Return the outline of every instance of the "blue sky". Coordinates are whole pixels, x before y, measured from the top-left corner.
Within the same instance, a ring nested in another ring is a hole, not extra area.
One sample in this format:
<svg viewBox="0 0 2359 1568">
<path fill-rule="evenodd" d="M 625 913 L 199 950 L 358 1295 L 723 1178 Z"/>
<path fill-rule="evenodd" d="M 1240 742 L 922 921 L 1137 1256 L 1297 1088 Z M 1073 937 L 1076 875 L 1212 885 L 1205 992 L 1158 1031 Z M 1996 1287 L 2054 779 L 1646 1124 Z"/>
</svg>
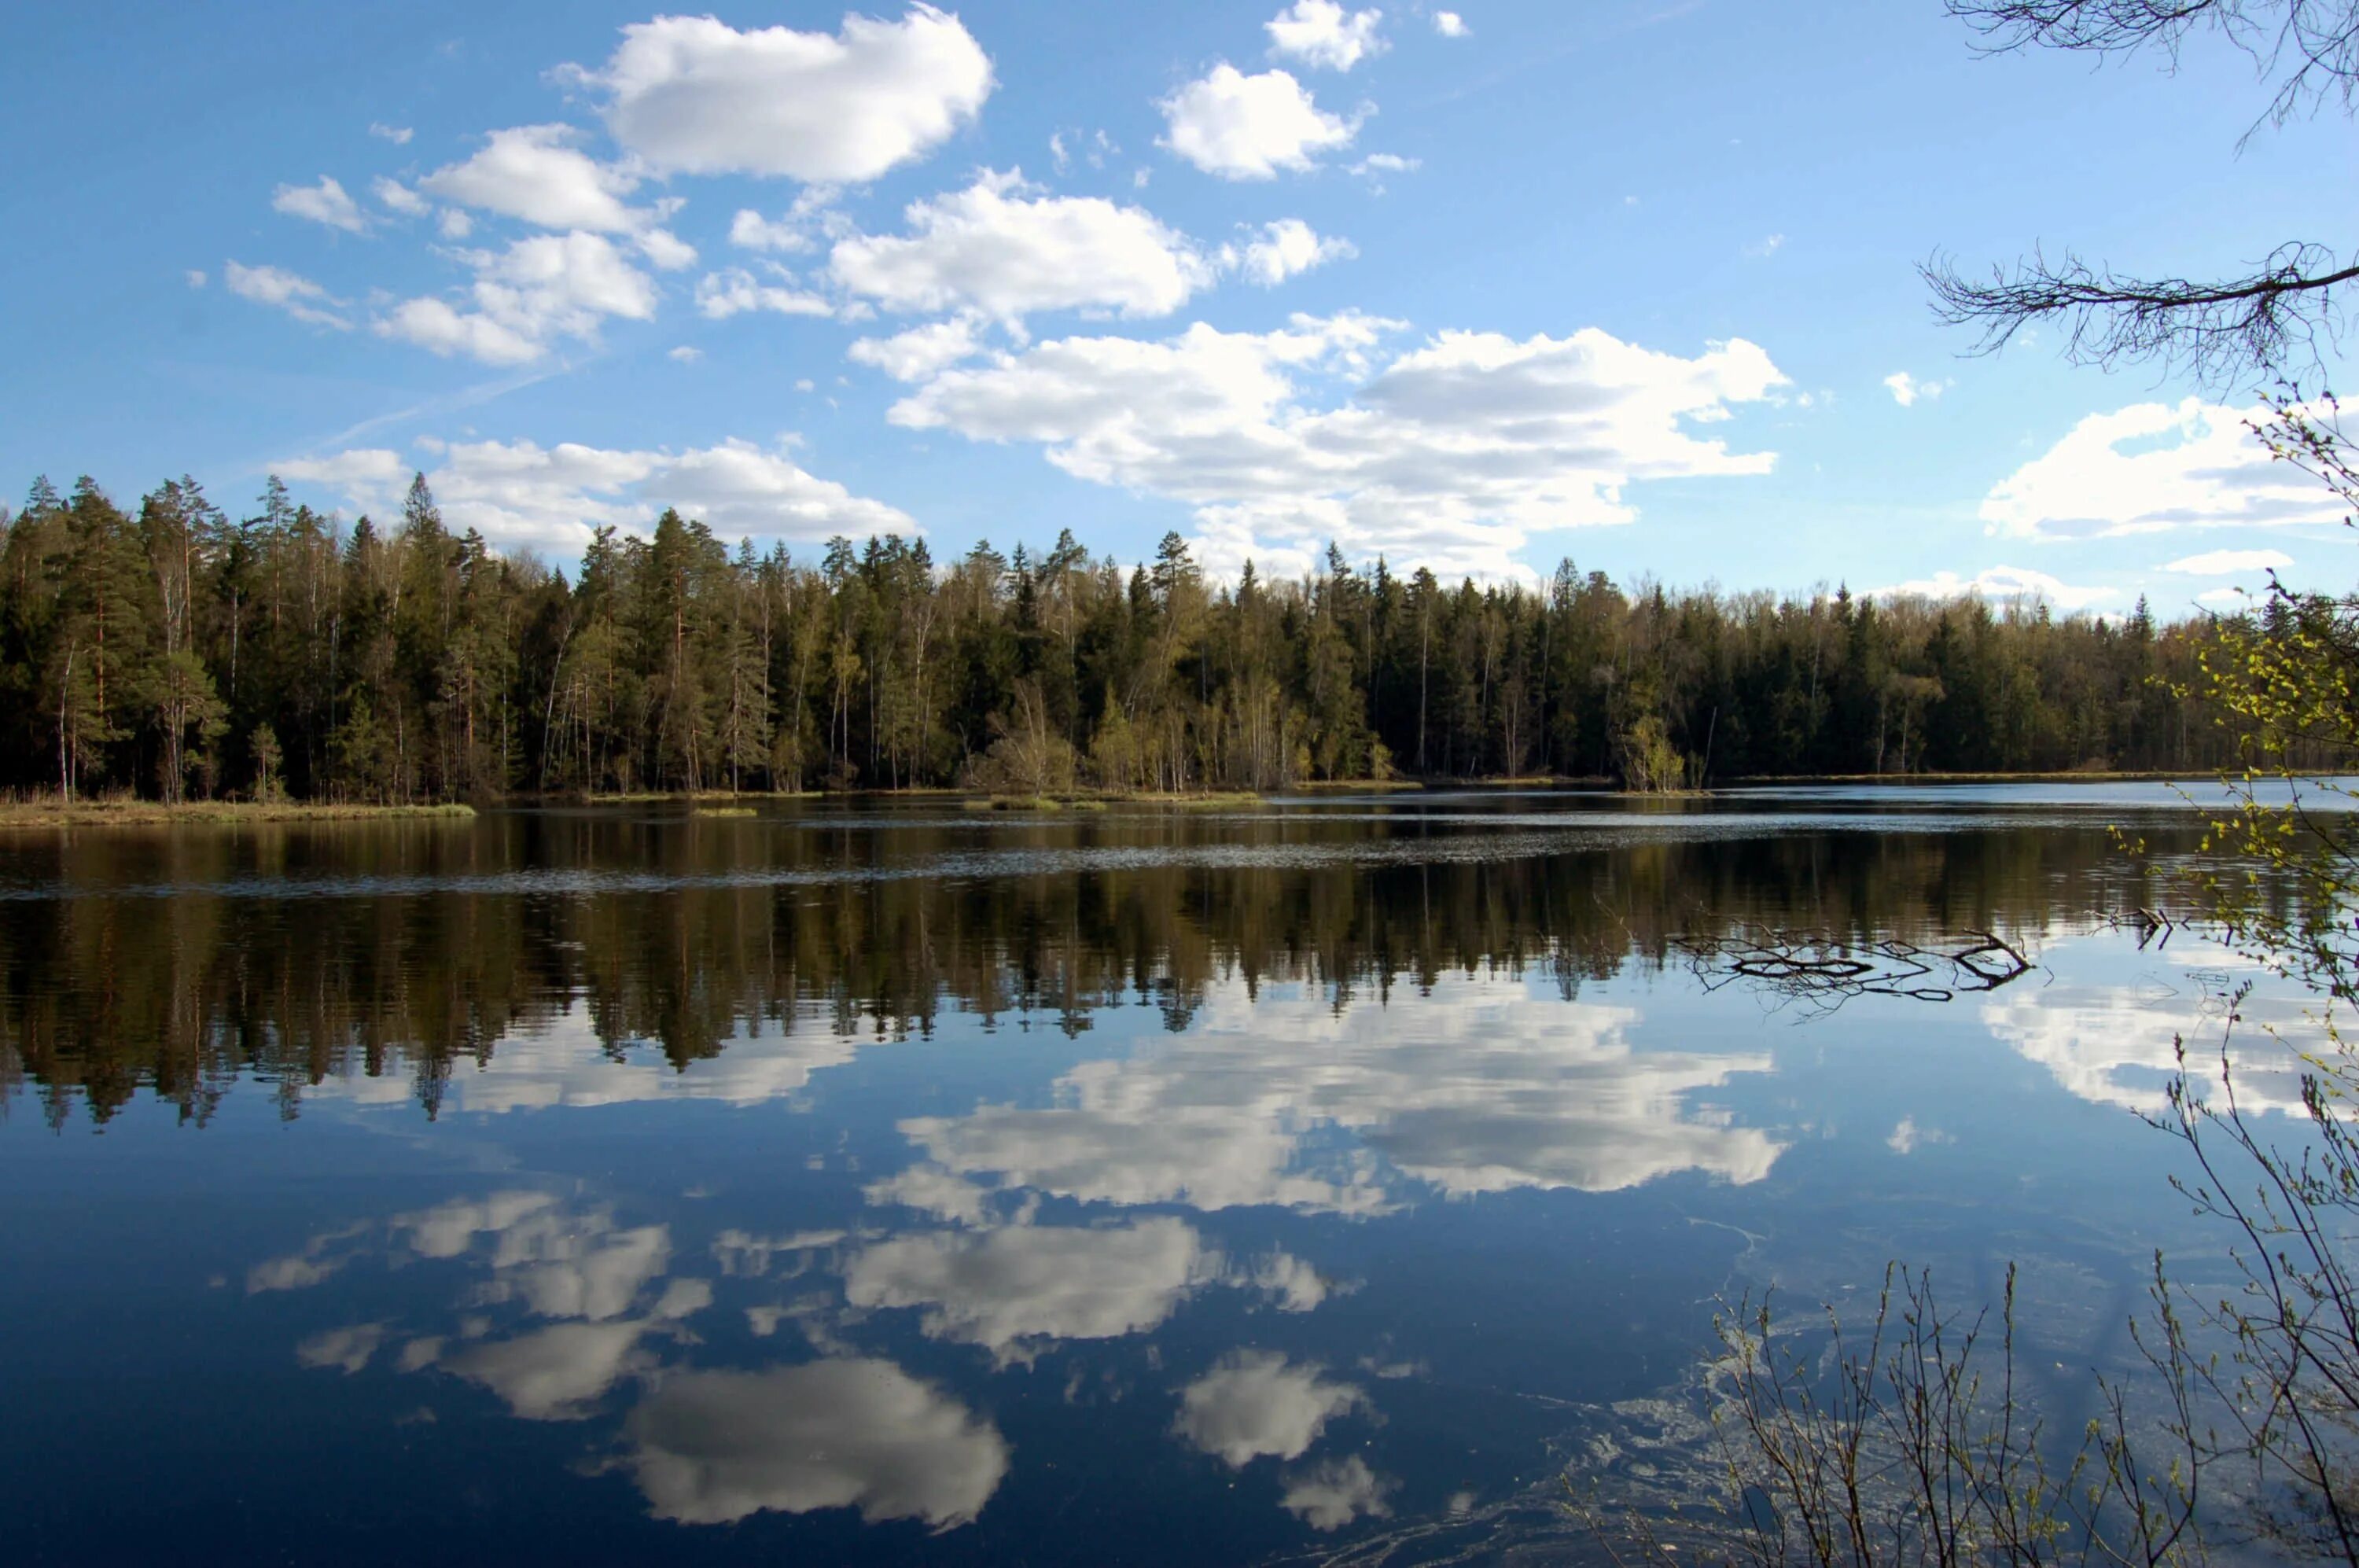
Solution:
<svg viewBox="0 0 2359 1568">
<path fill-rule="evenodd" d="M 0 325 L 17 389 L 0 430 L 0 485 L 89 473 L 124 499 L 185 471 L 235 509 L 276 470 L 317 505 L 384 511 L 423 468 L 454 521 L 570 566 L 591 523 L 642 526 L 666 503 L 806 554 L 832 532 L 924 531 L 939 556 L 1075 534 L 1128 561 L 1177 528 L 1214 567 L 1295 571 L 1322 548 L 1495 576 L 1581 567 L 1733 588 L 2039 586 L 2064 607 L 2185 609 L 2283 561 L 2290 577 L 2341 583 L 2345 543 L 2332 509 L 2259 456 L 2224 401 L 2153 375 L 2071 367 L 2047 341 L 1984 359 L 1930 317 L 1915 265 L 1938 250 L 1977 263 L 2063 244 L 2130 270 L 2205 275 L 2321 232 L 2319 193 L 2349 191 L 2348 122 L 2331 114 L 2237 143 L 2264 103 L 2247 59 L 2200 39 L 2177 70 L 2038 55 L 1980 58 L 1934 0 L 1768 6 L 1729 0 L 1463 0 L 1436 5 L 982 3 L 948 10 L 745 2 L 682 16 L 641 5 L 414 1 L 396 5 L 41 6 L 16 18 L 0 80 L 12 108 Z"/>
</svg>

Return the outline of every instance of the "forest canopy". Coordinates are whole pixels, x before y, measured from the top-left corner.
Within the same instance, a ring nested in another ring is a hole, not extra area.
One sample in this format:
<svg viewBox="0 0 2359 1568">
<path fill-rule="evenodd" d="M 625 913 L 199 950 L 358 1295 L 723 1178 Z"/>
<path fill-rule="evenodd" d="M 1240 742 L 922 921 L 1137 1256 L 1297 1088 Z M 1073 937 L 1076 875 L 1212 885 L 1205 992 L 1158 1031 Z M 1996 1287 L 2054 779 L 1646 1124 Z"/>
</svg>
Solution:
<svg viewBox="0 0 2359 1568">
<path fill-rule="evenodd" d="M 923 539 L 832 539 L 815 561 L 725 540 L 668 509 L 643 537 L 600 528 L 572 574 L 447 528 L 422 475 L 390 526 L 315 512 L 271 479 L 255 517 L 234 520 L 190 478 L 166 483 L 126 511 L 86 477 L 63 495 L 45 478 L 0 529 L 0 787 L 21 792 L 406 802 L 549 792 L 956 787 L 1017 792 L 1257 789 L 1332 779 L 1605 777 L 1650 789 L 1772 777 L 2218 768 L 2236 752 L 2199 696 L 2199 656 L 2235 622 L 2056 615 L 2043 602 L 1626 587 L 1566 560 L 1544 584 L 1458 583 L 1339 553 L 1299 579 L 1209 580 L 1177 533 L 1136 567 L 1093 556 L 1066 531 L 1043 551 L 984 544 L 938 561 Z"/>
</svg>

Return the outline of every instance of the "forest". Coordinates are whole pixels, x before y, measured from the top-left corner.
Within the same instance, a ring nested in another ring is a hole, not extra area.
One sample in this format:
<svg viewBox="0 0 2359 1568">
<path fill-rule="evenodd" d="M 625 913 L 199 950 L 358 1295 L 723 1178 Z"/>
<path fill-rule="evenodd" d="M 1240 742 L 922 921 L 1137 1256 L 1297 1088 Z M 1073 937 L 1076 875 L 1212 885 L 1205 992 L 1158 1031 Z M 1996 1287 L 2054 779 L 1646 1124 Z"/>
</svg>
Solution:
<svg viewBox="0 0 2359 1568">
<path fill-rule="evenodd" d="M 0 789 L 31 795 L 405 803 L 550 794 L 958 788 L 1030 795 L 1257 790 L 1325 781 L 1560 777 L 1657 790 L 1778 777 L 2214 768 L 2234 758 L 2236 739 L 2201 699 L 2200 658 L 2228 624 L 2212 617 L 2056 615 L 2045 603 L 1621 585 L 1565 560 L 1545 584 L 1457 583 L 1339 553 L 1302 578 L 1211 579 L 1175 532 L 1146 564 L 1093 557 L 1072 538 L 936 560 L 924 539 L 832 539 L 814 560 L 726 541 L 668 509 L 643 537 L 602 527 L 571 572 L 447 527 L 421 474 L 390 526 L 317 512 L 270 479 L 254 517 L 234 519 L 189 478 L 165 483 L 127 510 L 85 477 L 67 495 L 40 479 L 19 511 L 0 516 Z"/>
</svg>

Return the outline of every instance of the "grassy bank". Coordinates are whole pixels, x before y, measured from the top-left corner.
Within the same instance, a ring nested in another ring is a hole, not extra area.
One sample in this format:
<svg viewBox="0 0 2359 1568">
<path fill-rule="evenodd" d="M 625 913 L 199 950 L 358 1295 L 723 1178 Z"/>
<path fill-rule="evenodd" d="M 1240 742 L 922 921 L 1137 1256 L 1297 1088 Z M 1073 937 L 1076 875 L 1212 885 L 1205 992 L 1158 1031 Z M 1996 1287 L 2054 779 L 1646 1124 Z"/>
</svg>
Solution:
<svg viewBox="0 0 2359 1568">
<path fill-rule="evenodd" d="M 384 805 L 330 803 L 209 801 L 171 804 L 134 800 L 61 800 L 52 797 L 0 802 L 0 828 L 188 825 L 216 825 L 383 820 L 466 820 L 475 817 L 474 808 L 462 804 Z"/>
</svg>

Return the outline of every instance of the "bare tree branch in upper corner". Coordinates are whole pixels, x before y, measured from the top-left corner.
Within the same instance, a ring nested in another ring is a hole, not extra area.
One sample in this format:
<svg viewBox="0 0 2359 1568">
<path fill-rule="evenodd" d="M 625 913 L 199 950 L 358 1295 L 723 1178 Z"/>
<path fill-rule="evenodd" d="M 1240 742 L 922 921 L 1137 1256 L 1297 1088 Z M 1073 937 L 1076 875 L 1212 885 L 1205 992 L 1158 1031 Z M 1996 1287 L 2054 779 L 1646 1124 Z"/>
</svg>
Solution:
<svg viewBox="0 0 2359 1568">
<path fill-rule="evenodd" d="M 2037 48 L 2106 55 L 2158 50 L 2175 67 L 2187 38 L 2199 31 L 2217 31 L 2250 57 L 2272 92 L 2269 105 L 2254 125 L 2283 124 L 2305 109 L 2336 98 L 2348 113 L 2359 100 L 2359 0 L 1944 0 L 1948 12 L 1981 36 L 1989 53 Z"/>
<path fill-rule="evenodd" d="M 2012 269 L 1995 268 L 1987 280 L 1970 279 L 1944 258 L 1921 268 L 1942 321 L 1980 331 L 1975 354 L 1995 353 L 2036 321 L 2061 320 L 2071 361 L 2108 367 L 2129 361 L 2153 362 L 2213 382 L 2235 380 L 2250 373 L 2299 373 L 2298 359 L 2320 360 L 2320 338 L 2334 343 L 2344 321 L 2334 290 L 2359 280 L 2359 265 L 2347 265 L 2321 244 L 2299 242 L 2282 245 L 2247 277 L 2217 282 L 2127 278 L 2090 265 L 2070 252 L 2056 265 L 2038 253 Z"/>
<path fill-rule="evenodd" d="M 2066 332 L 2068 358 L 2102 366 L 2139 360 L 2186 372 L 2209 384 L 2293 378 L 2321 365 L 2321 339 L 2333 346 L 2345 320 L 2336 291 L 2359 280 L 2359 263 L 2323 245 L 2297 241 L 2279 245 L 2245 276 L 2211 281 L 2127 277 L 2070 254 L 2052 265 L 2042 253 L 1982 278 L 1969 277 L 1943 256 L 1922 267 L 1941 321 L 1980 331 L 1974 353 L 1995 353 L 2036 321 L 2059 321 Z M 2359 108 L 2359 0 L 1943 0 L 1950 14 L 1973 29 L 1989 53 L 2042 48 L 2108 56 L 2159 51 L 2174 68 L 2190 36 L 2216 31 L 2252 59 L 2271 96 L 2253 131 L 2332 102 L 2348 114 Z"/>
</svg>

